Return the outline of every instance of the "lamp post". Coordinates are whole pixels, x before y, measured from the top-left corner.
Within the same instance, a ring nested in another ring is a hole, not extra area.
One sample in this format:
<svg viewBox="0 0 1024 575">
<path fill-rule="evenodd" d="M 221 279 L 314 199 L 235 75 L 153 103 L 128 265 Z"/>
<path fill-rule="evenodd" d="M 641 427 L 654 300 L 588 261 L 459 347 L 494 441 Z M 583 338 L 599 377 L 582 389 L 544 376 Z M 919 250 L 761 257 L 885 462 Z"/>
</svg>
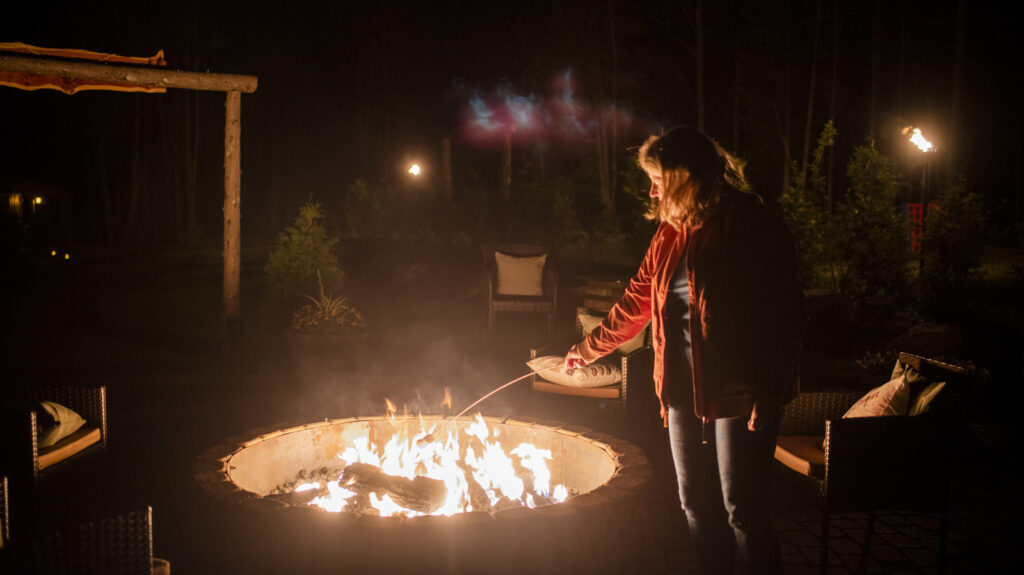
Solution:
<svg viewBox="0 0 1024 575">
<path fill-rule="evenodd" d="M 922 163 L 922 174 L 920 203 L 916 218 L 912 218 L 916 228 L 911 233 L 911 249 L 920 255 L 922 252 L 920 244 L 920 238 L 924 231 L 927 212 L 927 199 L 928 181 L 930 169 L 930 156 L 935 150 L 934 144 L 925 138 L 920 128 L 916 128 L 907 125 L 902 131 L 903 135 L 923 154 Z"/>
<path fill-rule="evenodd" d="M 930 169 L 930 154 L 934 152 L 935 148 L 934 144 L 925 138 L 920 128 L 916 128 L 909 126 L 903 129 L 903 134 L 908 136 L 908 141 L 914 145 L 924 154 L 924 158 L 922 168 L 922 180 L 921 199 L 922 207 L 926 204 L 926 200 L 928 180 L 928 176 Z"/>
</svg>

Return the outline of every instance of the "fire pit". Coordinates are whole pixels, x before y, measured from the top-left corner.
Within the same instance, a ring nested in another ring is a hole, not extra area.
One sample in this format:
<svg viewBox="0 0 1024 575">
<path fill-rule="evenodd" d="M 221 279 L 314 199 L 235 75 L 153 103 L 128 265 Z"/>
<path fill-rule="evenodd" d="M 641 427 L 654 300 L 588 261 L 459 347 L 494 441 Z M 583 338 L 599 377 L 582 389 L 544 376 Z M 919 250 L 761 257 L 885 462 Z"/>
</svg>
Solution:
<svg viewBox="0 0 1024 575">
<path fill-rule="evenodd" d="M 255 431 L 246 437 L 209 450 L 197 463 L 197 480 L 220 501 L 239 511 L 237 528 L 247 530 L 252 552 L 265 555 L 260 564 L 283 562 L 294 572 L 380 572 L 451 573 L 550 572 L 573 573 L 618 572 L 621 566 L 641 553 L 648 539 L 646 509 L 651 468 L 642 451 L 627 442 L 587 430 L 532 421 L 493 418 L 459 419 L 451 428 L 463 428 L 483 422 L 506 452 L 525 442 L 552 454 L 548 464 L 551 485 L 563 485 L 569 497 L 559 504 L 545 498 L 537 507 L 522 505 L 488 506 L 486 511 L 448 512 L 452 514 L 383 517 L 373 514 L 345 512 L 333 513 L 278 495 L 282 485 L 293 485 L 316 470 L 339 468 L 345 464 L 339 456 L 365 436 L 381 444 L 395 433 L 395 419 L 382 416 L 327 420 L 281 429 Z M 428 430 L 442 420 L 438 417 L 421 417 Z"/>
</svg>

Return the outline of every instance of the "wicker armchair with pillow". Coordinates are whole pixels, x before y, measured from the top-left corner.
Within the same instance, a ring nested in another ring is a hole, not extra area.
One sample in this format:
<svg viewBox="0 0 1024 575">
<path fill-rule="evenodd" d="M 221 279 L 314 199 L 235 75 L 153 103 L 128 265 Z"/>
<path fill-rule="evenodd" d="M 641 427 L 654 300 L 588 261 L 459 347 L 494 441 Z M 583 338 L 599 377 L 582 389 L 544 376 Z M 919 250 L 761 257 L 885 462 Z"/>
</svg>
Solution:
<svg viewBox="0 0 1024 575">
<path fill-rule="evenodd" d="M 653 397 L 653 351 L 649 344 L 650 328 L 646 328 L 632 340 L 620 346 L 615 352 L 584 368 L 575 370 L 567 370 L 562 367 L 564 356 L 570 346 L 578 342 L 601 322 L 604 316 L 599 312 L 580 307 L 576 311 L 576 337 L 571 341 L 531 349 L 529 365 L 533 370 L 543 370 L 533 376 L 532 385 L 534 391 L 602 400 L 608 402 L 620 412 L 626 412 L 629 389 L 639 387 Z"/>
<path fill-rule="evenodd" d="M 548 338 L 553 334 L 559 275 L 549 264 L 547 248 L 538 245 L 505 243 L 501 244 L 486 244 L 481 246 L 484 279 L 487 286 L 488 335 L 493 333 L 498 313 L 530 313 L 545 314 L 545 334 Z"/>
<path fill-rule="evenodd" d="M 104 451 L 107 439 L 106 391 L 104 386 L 80 386 L 43 385 L 39 386 L 0 386 L 0 474 L 8 476 L 11 516 L 17 518 L 16 526 L 31 527 L 47 514 L 39 512 L 42 506 L 67 508 L 70 503 L 61 497 L 70 491 L 75 493 L 88 477 L 82 473 L 93 468 L 98 454 Z"/>
<path fill-rule="evenodd" d="M 940 570 L 945 569 L 948 526 L 948 494 L 956 434 L 967 420 L 960 397 L 965 393 L 972 374 L 965 368 L 902 352 L 889 381 L 864 395 L 842 392 L 799 393 L 784 409 L 775 455 L 776 459 L 790 469 L 816 482 L 820 488 L 822 511 L 820 573 L 827 573 L 830 516 L 837 513 L 866 512 L 868 521 L 861 561 L 866 561 L 871 542 L 876 510 L 938 513 L 940 520 L 939 546 Z"/>
</svg>

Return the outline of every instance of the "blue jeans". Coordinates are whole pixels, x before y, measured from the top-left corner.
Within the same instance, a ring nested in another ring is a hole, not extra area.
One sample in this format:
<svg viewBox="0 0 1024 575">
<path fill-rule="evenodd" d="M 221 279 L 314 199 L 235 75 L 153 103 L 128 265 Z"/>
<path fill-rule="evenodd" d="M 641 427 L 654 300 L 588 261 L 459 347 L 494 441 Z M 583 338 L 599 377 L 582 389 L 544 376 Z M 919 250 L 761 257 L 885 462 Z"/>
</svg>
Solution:
<svg viewBox="0 0 1024 575">
<path fill-rule="evenodd" d="M 782 570 L 780 545 L 771 522 L 770 489 L 771 468 L 778 429 L 778 417 L 758 416 L 762 430 L 754 432 L 747 431 L 748 417 L 714 420 L 705 426 L 695 415 L 691 406 L 670 406 L 668 413 L 669 437 L 677 474 L 681 502 L 703 572 L 708 575 L 743 574 L 779 574 Z M 706 434 L 707 444 L 702 444 L 702 431 Z"/>
</svg>

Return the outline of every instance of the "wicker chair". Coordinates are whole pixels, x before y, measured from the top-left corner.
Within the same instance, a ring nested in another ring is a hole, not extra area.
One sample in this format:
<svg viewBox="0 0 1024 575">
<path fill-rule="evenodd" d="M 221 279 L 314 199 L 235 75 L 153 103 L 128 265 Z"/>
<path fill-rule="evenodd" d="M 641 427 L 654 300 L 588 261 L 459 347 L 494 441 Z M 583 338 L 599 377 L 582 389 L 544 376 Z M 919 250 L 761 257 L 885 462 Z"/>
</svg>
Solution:
<svg viewBox="0 0 1024 575">
<path fill-rule="evenodd" d="M 548 249 L 543 246 L 528 244 L 503 243 L 481 245 L 484 279 L 487 286 L 488 335 L 493 334 L 497 313 L 537 313 L 546 315 L 545 334 L 548 338 L 553 334 L 559 276 L 548 261 L 544 269 L 542 282 L 543 288 L 543 296 L 526 296 L 504 295 L 497 292 L 498 285 L 497 266 L 495 260 L 495 252 L 517 257 L 534 257 L 546 254 Z"/>
<path fill-rule="evenodd" d="M 594 399 L 607 402 L 619 413 L 626 413 L 629 390 L 639 388 L 645 391 L 649 396 L 653 396 L 653 350 L 650 346 L 650 330 L 648 326 L 644 333 L 644 346 L 627 354 L 613 353 L 601 360 L 615 363 L 621 368 L 622 378 L 620 383 L 606 386 L 590 388 L 577 388 L 552 383 L 534 375 L 531 382 L 533 390 L 538 392 Z M 578 306 L 575 323 L 575 338 L 571 341 L 550 344 L 542 347 L 530 349 L 530 359 L 547 355 L 564 355 L 571 346 L 583 338 L 583 327 L 579 317 L 582 313 L 594 314 L 596 311 Z"/>
<path fill-rule="evenodd" d="M 67 510 L 69 503 L 63 499 L 74 501 L 76 506 L 87 507 L 87 498 L 63 497 L 79 492 L 87 478 L 95 475 L 82 472 L 94 468 L 105 449 L 107 438 L 106 389 L 102 386 L 77 386 L 44 385 L 40 386 L 0 386 L 0 401 L 4 406 L 0 411 L 0 474 L 6 475 L 9 481 L 10 511 L 17 521 L 13 535 L 30 532 L 43 525 L 34 519 L 47 514 L 39 511 L 44 507 L 59 507 Z M 52 401 L 70 408 L 84 418 L 86 423 L 78 432 L 47 449 L 40 449 L 37 425 L 38 414 L 31 408 L 37 401 Z"/>
<path fill-rule="evenodd" d="M 819 488 L 822 512 L 820 563 L 821 574 L 827 573 L 830 516 L 837 513 L 866 512 L 868 520 L 861 560 L 866 560 L 873 535 L 875 512 L 883 510 L 937 513 L 940 519 L 939 572 L 945 572 L 948 529 L 948 498 L 952 465 L 951 454 L 956 435 L 967 421 L 961 397 L 967 390 L 971 372 L 961 367 L 902 352 L 899 360 L 914 367 L 931 381 L 945 381 L 946 385 L 936 398 L 928 412 L 922 415 L 843 418 L 844 413 L 859 399 L 860 394 L 841 392 L 801 393 L 784 408 L 775 457 L 787 467 L 811 479 Z"/>
<path fill-rule="evenodd" d="M 83 429 L 97 429 L 100 438 L 85 449 L 70 456 L 46 458 L 39 448 L 36 423 L 39 415 L 32 409 L 4 408 L 4 437 L 0 439 L 3 450 L 3 467 L 13 480 L 23 475 L 30 476 L 35 484 L 45 481 L 49 475 L 56 473 L 76 458 L 105 448 L 107 439 L 106 387 L 102 386 L 41 385 L 37 386 L 12 386 L 0 387 L 0 400 L 27 403 L 42 401 L 52 401 L 63 405 L 77 412 L 87 422 Z"/>
<path fill-rule="evenodd" d="M 0 553 L 0 564 L 10 573 L 44 573 L 50 575 L 152 575 L 158 573 L 169 573 L 170 563 L 153 557 L 152 510 L 147 508 L 86 523 L 61 531 L 28 538 L 12 540 Z"/>
</svg>

